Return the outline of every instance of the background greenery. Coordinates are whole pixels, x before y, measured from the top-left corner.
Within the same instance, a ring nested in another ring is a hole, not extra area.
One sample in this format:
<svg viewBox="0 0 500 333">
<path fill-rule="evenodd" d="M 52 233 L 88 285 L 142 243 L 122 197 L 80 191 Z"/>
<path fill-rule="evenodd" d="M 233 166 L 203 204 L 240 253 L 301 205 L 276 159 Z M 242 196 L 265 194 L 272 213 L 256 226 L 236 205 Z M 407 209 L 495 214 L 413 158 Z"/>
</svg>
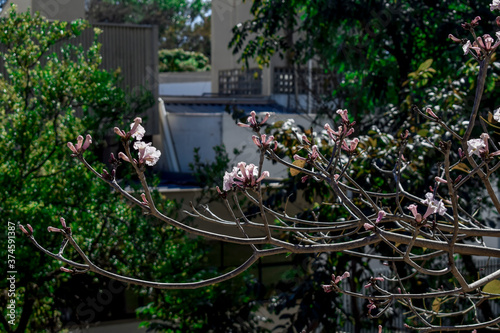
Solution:
<svg viewBox="0 0 500 333">
<path fill-rule="evenodd" d="M 0 78 L 0 139 L 0 213 L 4 221 L 32 225 L 38 242 L 52 251 L 58 251 L 61 240 L 60 235 L 47 232 L 47 226 L 59 226 L 59 217 L 65 217 L 80 246 L 96 264 L 105 269 L 140 278 L 164 281 L 192 281 L 212 276 L 210 265 L 203 261 L 208 247 L 194 239 L 187 239 L 185 234 L 143 216 L 141 211 L 129 206 L 106 185 L 96 180 L 91 173 L 71 158 L 65 142 L 74 141 L 78 135 L 90 133 L 95 141 L 85 156 L 99 171 L 106 166 L 100 163 L 100 145 L 116 125 L 126 128 L 132 119 L 153 105 L 151 93 L 141 92 L 135 95 L 117 87 L 119 76 L 100 69 L 99 44 L 96 39 L 88 50 L 65 42 L 90 27 L 86 21 L 64 22 L 49 22 L 38 15 L 10 13 L 0 20 L 0 39 L 3 49 L 3 65 L 7 74 Z M 110 308 L 97 305 L 96 311 L 90 312 L 89 298 L 102 295 L 111 282 L 105 279 L 96 279 L 92 274 L 70 275 L 59 270 L 62 264 L 37 251 L 18 229 L 16 244 L 17 293 L 16 326 L 8 325 L 6 318 L 7 293 L 0 294 L 0 325 L 3 332 L 60 332 L 68 322 L 84 327 L 98 320 L 109 318 Z M 255 324 L 251 321 L 253 303 L 249 302 L 251 281 L 237 280 L 198 291 L 154 291 L 135 288 L 135 292 L 146 306 L 139 311 L 140 318 L 153 320 L 165 331 L 194 331 L 204 332 L 234 325 L 229 319 L 234 312 L 250 327 Z M 174 216 L 179 207 L 173 202 L 163 200 L 155 193 L 161 209 Z M 124 307 L 123 295 L 113 295 L 113 306 Z M 70 249 L 66 257 L 81 260 Z M 1 237 L 0 246 L 6 248 L 7 238 Z M 135 184 L 134 179 L 123 179 L 124 184 Z M 1 280 L 0 288 L 5 291 L 7 280 Z M 163 318 L 164 324 L 157 323 Z"/>
</svg>

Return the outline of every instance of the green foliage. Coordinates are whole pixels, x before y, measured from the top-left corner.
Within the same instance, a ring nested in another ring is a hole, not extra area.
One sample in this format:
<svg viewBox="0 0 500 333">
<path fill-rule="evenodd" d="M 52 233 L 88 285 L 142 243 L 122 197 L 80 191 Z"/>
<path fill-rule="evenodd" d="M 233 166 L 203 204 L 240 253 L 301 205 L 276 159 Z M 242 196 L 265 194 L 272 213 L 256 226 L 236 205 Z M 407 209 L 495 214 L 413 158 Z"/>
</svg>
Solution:
<svg viewBox="0 0 500 333">
<path fill-rule="evenodd" d="M 59 226 L 59 217 L 64 217 L 74 233 L 75 239 L 91 260 L 104 269 L 143 279 L 170 281 L 203 279 L 213 276 L 208 263 L 200 259 L 208 250 L 208 246 L 187 237 L 184 233 L 143 215 L 141 209 L 133 209 L 116 193 L 112 192 L 107 184 L 97 181 L 89 171 L 71 158 L 66 143 L 91 129 L 94 143 L 89 150 L 100 152 L 96 146 L 115 125 L 128 126 L 131 120 L 151 106 L 153 102 L 150 94 L 131 95 L 117 86 L 118 76 L 100 69 L 100 46 L 96 41 L 87 49 L 66 42 L 90 26 L 86 21 L 64 22 L 49 22 L 39 16 L 10 11 L 7 17 L 0 21 L 0 42 L 6 47 L 4 64 L 7 76 L 0 78 L 0 139 L 0 208 L 6 228 L 7 221 L 33 226 L 35 236 L 38 242 L 56 253 L 62 240 L 59 235 L 47 232 L 47 226 Z M 101 285 L 93 280 L 92 274 L 70 276 L 60 270 L 61 263 L 36 250 L 16 227 L 17 313 L 15 326 L 7 324 L 6 310 L 7 294 L 3 293 L 0 299 L 2 332 L 60 332 L 67 320 L 86 327 L 92 321 L 105 319 L 106 312 L 97 311 L 91 316 L 79 312 L 87 297 L 98 294 Z M 253 305 L 239 302 L 248 301 L 250 283 L 238 284 L 227 283 L 204 289 L 206 300 L 200 300 L 198 291 L 174 291 L 162 293 L 135 288 L 141 295 L 153 297 L 154 301 L 149 307 L 151 316 L 143 315 L 144 319 L 162 319 L 177 326 L 180 320 L 186 328 L 191 324 L 194 331 L 205 332 L 217 322 L 222 332 L 226 329 L 221 325 L 230 325 L 227 318 L 236 310 L 246 323 Z M 155 191 L 157 207 L 173 217 L 180 208 L 176 203 L 165 200 Z M 87 152 L 86 159 L 98 170 L 104 168 L 91 153 Z M 82 260 L 74 250 L 66 249 L 65 256 L 76 261 Z M 63 320 L 62 315 L 68 308 L 73 315 Z M 225 320 L 206 314 L 218 312 Z M 7 280 L 1 280 L 0 287 L 5 291 Z M 6 248 L 6 238 L 1 238 L 0 246 Z M 176 308 L 175 312 L 165 312 L 163 308 Z M 230 295 L 221 304 L 221 294 Z M 133 180 L 121 180 L 129 182 L 133 186 Z M 150 185 L 157 186 L 157 180 Z"/>
<path fill-rule="evenodd" d="M 322 95 L 312 91 L 316 104 L 314 111 L 324 116 L 315 123 L 327 123 L 337 129 L 339 117 L 334 113 L 337 108 L 347 109 L 356 123 L 354 135 L 360 139 L 357 157 L 353 158 L 350 175 L 365 189 L 383 192 L 390 192 L 397 184 L 392 172 L 397 162 L 401 134 L 408 128 L 410 135 L 404 155 L 407 161 L 412 161 L 399 180 L 410 193 L 424 193 L 436 168 L 436 151 L 430 148 L 448 135 L 434 123 L 423 121 L 411 108 L 416 105 L 423 109 L 430 105 L 444 122 L 456 125 L 452 128 L 463 136 L 462 122 L 467 120 L 471 110 L 479 65 L 473 60 L 464 62 L 463 53 L 447 37 L 451 33 L 460 38 L 467 37 L 465 30 L 458 30 L 461 23 L 479 15 L 485 23 L 494 20 L 487 0 L 476 0 L 465 3 L 454 1 L 407 1 L 377 0 L 368 2 L 356 0 L 273 1 L 253 1 L 251 9 L 252 18 L 235 26 L 230 46 L 247 67 L 250 59 L 261 65 L 268 65 L 272 56 L 280 56 L 292 70 L 304 68 L 309 60 L 330 79 L 325 81 L 330 90 Z M 313 207 L 302 215 L 313 218 L 319 216 L 327 221 L 346 214 L 329 204 L 337 199 L 325 186 L 310 179 L 305 183 L 300 182 L 303 175 L 296 175 L 283 184 L 290 196 L 274 202 L 281 205 L 286 199 L 295 200 L 299 190 Z M 303 133 L 322 149 L 322 153 L 330 156 L 332 149 L 319 134 L 307 129 L 280 128 L 282 124 L 266 128 L 266 133 L 274 135 L 282 145 L 277 153 L 290 159 L 301 151 L 290 149 L 302 145 L 293 131 Z M 481 107 L 492 111 L 500 101 L 494 90 L 498 80 L 498 65 L 493 63 L 493 69 L 488 77 Z M 473 205 L 481 204 L 474 198 L 480 194 L 472 181 L 465 201 Z M 296 290 L 307 290 L 308 279 L 295 286 Z M 361 317 L 353 315 L 350 319 L 360 328 Z M 383 254 L 391 256 L 391 250 L 381 248 Z M 281 295 L 279 302 L 286 302 L 288 295 Z M 365 204 L 360 200 L 355 202 L 362 210 Z M 301 296 L 314 299 L 311 292 Z M 373 167 L 374 162 L 387 173 Z M 325 325 L 324 318 L 313 317 Z M 330 262 L 322 269 L 331 270 Z M 333 253 L 328 260 L 338 260 Z M 337 271 L 347 268 L 341 265 Z M 302 315 L 298 312 L 295 320 Z M 457 152 L 458 146 L 451 150 Z"/>
<path fill-rule="evenodd" d="M 90 4 L 87 14 L 89 21 L 94 22 L 125 23 L 157 25 L 159 28 L 160 48 L 171 49 L 181 48 L 195 52 L 198 52 L 210 57 L 210 1 L 202 0 L 148 0 L 144 1 L 134 0 L 93 0 Z"/>
<path fill-rule="evenodd" d="M 103 137 L 104 130 L 109 131 L 111 123 L 143 111 L 153 104 L 150 95 L 129 95 L 117 86 L 118 78 L 113 74 L 100 69 L 101 58 L 99 53 L 100 45 L 95 41 L 88 49 L 64 43 L 90 27 L 86 21 L 62 22 L 49 22 L 36 14 L 32 16 L 28 13 L 17 14 L 13 8 L 0 22 L 0 43 L 4 45 L 3 64 L 7 75 L 0 78 L 0 137 L 3 143 L 0 148 L 0 211 L 5 221 L 32 225 L 39 241 L 55 250 L 61 240 L 45 231 L 49 225 L 58 225 L 59 218 L 64 216 L 73 229 L 82 231 L 79 240 L 83 249 L 97 246 L 90 239 L 99 239 L 99 234 L 107 236 L 122 225 L 110 222 L 120 220 L 130 215 L 126 206 L 104 185 L 94 181 L 90 174 L 80 165 L 75 164 L 69 156 L 66 142 L 72 141 L 87 128 L 94 128 L 93 137 Z M 54 304 L 67 301 L 72 297 L 62 300 L 55 299 L 55 293 L 67 275 L 59 270 L 60 264 L 35 250 L 26 238 L 19 236 L 16 241 L 17 299 L 18 316 L 15 326 L 8 325 L 5 319 L 6 312 L 2 311 L 2 331 L 8 332 L 43 331 L 58 331 L 61 327 L 61 313 Z M 98 253 L 109 253 L 111 245 L 99 247 Z M 0 299 L 0 307 L 4 310 L 7 299 L 5 295 Z M 6 281 L 2 281 L 0 287 L 4 290 Z M 2 237 L 2 248 L 7 245 Z M 81 113 L 82 117 L 75 117 L 77 112 Z"/>
<path fill-rule="evenodd" d="M 209 59 L 204 55 L 202 53 L 185 51 L 182 49 L 176 49 L 168 50 L 164 49 L 159 51 L 159 68 L 160 72 L 183 72 L 206 71 L 210 71 Z"/>
</svg>

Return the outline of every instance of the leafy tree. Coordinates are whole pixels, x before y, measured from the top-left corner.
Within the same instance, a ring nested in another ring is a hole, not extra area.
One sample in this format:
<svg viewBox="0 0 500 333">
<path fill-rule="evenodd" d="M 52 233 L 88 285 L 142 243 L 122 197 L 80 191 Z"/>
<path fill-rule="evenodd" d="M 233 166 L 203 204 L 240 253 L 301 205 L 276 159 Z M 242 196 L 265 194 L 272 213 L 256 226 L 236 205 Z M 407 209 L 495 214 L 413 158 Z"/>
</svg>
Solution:
<svg viewBox="0 0 500 333">
<path fill-rule="evenodd" d="M 201 53 L 195 52 L 184 51 L 183 49 L 178 49 L 168 50 L 164 49 L 159 51 L 159 68 L 160 72 L 182 72 L 205 71 L 209 71 L 210 69 L 209 61 L 207 57 Z"/>
<path fill-rule="evenodd" d="M 119 77 L 100 68 L 100 46 L 96 39 L 88 49 L 71 45 L 66 42 L 90 27 L 86 21 L 64 22 L 50 22 L 35 14 L 25 13 L 17 14 L 13 8 L 0 22 L 0 42 L 5 49 L 3 65 L 7 74 L 0 78 L 0 136 L 2 143 L 0 150 L 0 211 L 7 231 L 7 223 L 31 225 L 36 233 L 45 233 L 48 227 L 58 224 L 60 217 L 65 216 L 67 226 L 81 233 L 78 237 L 82 249 L 96 251 L 88 259 L 98 262 L 108 269 L 117 270 L 145 279 L 158 279 L 177 274 L 179 280 L 189 274 L 191 279 L 202 278 L 210 273 L 209 264 L 199 258 L 209 250 L 203 243 L 188 241 L 185 234 L 148 218 L 121 201 L 105 184 L 98 182 L 69 156 L 66 143 L 74 139 L 87 128 L 93 128 L 91 134 L 95 141 L 102 141 L 106 134 L 111 133 L 111 124 L 129 119 L 151 107 L 153 102 L 151 94 L 132 95 L 117 87 Z M 2 332 L 59 332 L 67 322 L 85 326 L 96 319 L 106 319 L 107 310 L 88 312 L 93 309 L 84 301 L 90 296 L 96 295 L 103 286 L 88 275 L 76 275 L 70 278 L 67 272 L 61 271 L 60 263 L 32 250 L 31 244 L 16 238 L 14 251 L 16 276 L 16 317 L 13 325 L 9 323 L 8 293 L 0 295 L 0 323 Z M 197 293 L 182 292 L 154 293 L 152 303 L 140 314 L 145 320 L 164 319 L 163 329 L 167 331 L 192 324 L 193 331 L 206 332 L 211 327 L 228 323 L 228 318 L 234 310 L 247 322 L 252 305 L 241 305 L 243 294 L 251 295 L 246 286 L 251 286 L 250 279 L 248 284 L 223 284 L 205 289 L 204 299 Z M 61 243 L 51 235 L 47 234 L 38 240 L 52 251 L 57 251 Z M 163 200 L 159 207 L 172 212 L 178 209 L 175 203 Z M 220 303 L 216 300 L 230 289 L 238 296 Z M 102 170 L 105 166 L 97 161 L 96 156 L 88 159 Z M 137 287 L 136 291 L 146 297 L 151 291 Z M 7 280 L 3 279 L 0 283 L 1 290 L 8 290 Z M 7 238 L 1 237 L 0 246 L 7 248 Z M 163 311 L 162 305 L 177 310 L 173 313 Z M 121 183 L 133 186 L 136 180 L 125 180 Z M 178 267 L 189 265 L 189 271 L 179 271 Z M 160 201 L 160 193 L 153 192 L 154 197 Z M 208 316 L 212 312 L 221 316 Z"/>
<path fill-rule="evenodd" d="M 428 175 L 439 166 L 435 164 L 436 152 L 423 149 L 426 137 L 439 138 L 446 132 L 434 124 L 426 122 L 414 110 L 413 105 L 427 105 L 444 112 L 440 115 L 444 120 L 457 123 L 468 120 L 479 67 L 473 58 L 466 62 L 448 37 L 449 33 L 460 34 L 460 23 L 479 15 L 483 21 L 494 21 L 488 5 L 492 1 L 469 1 L 465 3 L 453 1 L 393 1 L 389 0 L 361 1 L 300 1 L 254 1 L 251 10 L 253 18 L 234 27 L 234 35 L 230 45 L 243 63 L 253 58 L 264 67 L 275 54 L 285 59 L 291 69 L 302 69 L 311 59 L 321 70 L 328 93 L 323 95 L 311 91 L 317 102 L 315 111 L 333 119 L 336 108 L 347 108 L 357 122 L 356 131 L 368 133 L 359 137 L 364 154 L 353 161 L 352 167 L 364 188 L 373 187 L 382 192 L 389 192 L 395 185 L 393 176 L 373 168 L 374 160 L 378 165 L 393 166 L 397 161 L 390 156 L 397 156 L 399 138 L 406 128 L 410 130 L 409 144 L 412 148 L 407 157 L 414 162 L 400 180 L 413 193 L 423 192 L 430 179 Z M 312 212 L 304 212 L 305 216 L 312 214 L 332 221 L 336 215 L 328 207 L 315 202 L 320 197 L 324 203 L 334 201 L 334 195 L 321 183 L 302 183 L 300 177 L 293 177 L 283 185 L 291 192 L 304 191 L 307 200 L 314 205 Z M 487 80 L 482 105 L 492 111 L 499 101 L 494 91 L 498 80 L 498 65 L 494 64 Z M 266 133 L 273 134 L 284 147 L 300 147 L 302 140 L 296 137 L 290 128 L 284 130 L 278 125 L 266 129 Z M 313 275 L 307 275 L 303 286 L 295 287 L 292 299 L 311 298 L 316 291 L 306 287 Z M 465 195 L 471 206 L 478 204 L 477 184 L 473 181 Z M 323 313 L 296 313 L 312 321 L 316 320 L 328 328 L 328 318 L 322 318 Z M 328 260 L 319 260 L 316 264 L 325 264 L 321 270 L 328 272 L 333 263 L 344 262 L 333 253 Z M 282 309 L 284 304 L 294 307 L 289 294 L 283 294 L 276 309 Z M 477 273 L 468 256 L 464 257 L 472 277 Z M 307 134 L 311 140 L 320 136 L 302 127 L 301 132 Z M 285 150 L 280 153 L 292 158 L 296 150 Z M 357 329 L 361 327 L 360 316 L 353 316 Z M 290 331 L 298 321 L 290 322 Z M 331 154 L 331 150 L 321 151 L 325 155 Z M 300 275 L 300 266 L 295 274 Z"/>
<path fill-rule="evenodd" d="M 448 33 L 455 33 L 463 20 L 479 15 L 486 21 L 494 19 L 488 8 L 489 0 L 473 0 L 466 3 L 454 1 L 412 1 L 375 0 L 367 2 L 358 0 L 310 1 L 298 0 L 282 2 L 274 1 L 254 1 L 251 10 L 253 18 L 234 27 L 234 35 L 230 44 L 235 54 L 239 54 L 243 63 L 254 58 L 263 65 L 268 64 L 271 56 L 278 55 L 286 60 L 290 67 L 303 68 L 312 59 L 327 77 L 325 81 L 329 93 L 323 96 L 316 96 L 318 103 L 316 111 L 329 113 L 331 109 L 348 108 L 352 114 L 376 114 L 378 119 L 382 118 L 390 105 L 398 107 L 398 119 L 411 115 L 411 103 L 419 102 L 441 104 L 438 95 L 431 98 L 424 89 L 412 90 L 410 105 L 403 105 L 410 93 L 402 83 L 423 74 L 418 71 L 419 66 L 430 59 L 434 59 L 433 68 L 439 69 L 437 73 L 431 73 L 433 86 L 447 86 L 462 65 L 461 56 L 455 52 L 448 39 Z M 463 95 L 470 87 L 461 85 L 460 99 L 448 99 L 447 106 L 463 107 Z M 399 128 L 402 121 L 392 117 L 391 129 Z M 425 86 L 431 81 L 420 79 L 420 87 Z M 336 107 L 331 108 L 333 102 Z"/>
<path fill-rule="evenodd" d="M 182 48 L 188 51 L 199 52 L 210 58 L 210 20 L 209 16 L 210 2 L 203 0 L 196 0 L 192 1 L 184 0 L 149 0 L 145 1 L 133 0 L 118 1 L 116 0 L 91 0 L 87 15 L 90 21 L 99 22 L 144 24 L 151 24 L 158 25 L 160 38 L 160 48 L 165 49 L 173 49 Z"/>
</svg>

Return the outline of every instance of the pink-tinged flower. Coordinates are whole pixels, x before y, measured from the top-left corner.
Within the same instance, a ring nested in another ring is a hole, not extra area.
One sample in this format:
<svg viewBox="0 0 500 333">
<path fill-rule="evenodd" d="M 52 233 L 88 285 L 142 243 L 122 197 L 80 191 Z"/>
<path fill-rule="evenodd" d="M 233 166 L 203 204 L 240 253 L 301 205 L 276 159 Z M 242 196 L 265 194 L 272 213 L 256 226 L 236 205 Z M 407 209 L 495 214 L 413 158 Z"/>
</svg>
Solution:
<svg viewBox="0 0 500 333">
<path fill-rule="evenodd" d="M 377 308 L 377 307 L 374 302 L 374 301 L 370 299 L 369 302 L 368 306 L 367 304 L 368 310 L 368 314 L 371 315 L 371 311 Z"/>
<path fill-rule="evenodd" d="M 309 154 L 309 158 L 314 161 L 315 160 L 319 157 L 319 153 L 317 145 L 313 145 L 312 148 L 312 152 L 313 153 Z"/>
<path fill-rule="evenodd" d="M 433 112 L 431 108 L 426 108 L 426 113 L 431 117 L 435 119 L 439 119 L 437 115 Z"/>
<path fill-rule="evenodd" d="M 493 119 L 497 122 L 500 122 L 500 108 L 499 108 L 495 110 L 493 115 Z"/>
<path fill-rule="evenodd" d="M 369 223 L 364 223 L 363 227 L 364 227 L 366 231 L 369 231 L 374 229 L 375 227 L 375 226 Z"/>
<path fill-rule="evenodd" d="M 90 135 L 88 134 L 87 133 L 85 141 L 82 147 L 83 151 L 85 151 L 89 147 L 92 142 L 92 139 Z"/>
<path fill-rule="evenodd" d="M 378 215 L 375 223 L 377 224 L 388 214 L 384 211 L 382 210 L 378 212 Z"/>
<path fill-rule="evenodd" d="M 329 124 L 325 124 L 324 127 L 328 134 L 333 140 L 337 140 L 337 138 L 341 136 L 343 128 L 344 127 L 340 126 L 338 128 L 338 132 L 336 132 L 331 128 Z"/>
<path fill-rule="evenodd" d="M 263 120 L 259 123 L 257 121 L 256 117 L 256 113 L 255 111 L 251 111 L 250 115 L 247 119 L 247 124 L 240 123 L 236 124 L 241 127 L 247 127 L 256 128 L 262 125 L 269 119 L 270 115 L 270 113 L 266 113 Z"/>
<path fill-rule="evenodd" d="M 493 0 L 491 4 L 490 5 L 490 10 L 492 11 L 496 10 L 500 10 L 500 0 Z"/>
<path fill-rule="evenodd" d="M 25 229 L 23 225 L 19 225 L 19 227 L 22 231 L 24 233 L 29 236 L 30 236 L 30 233 Z"/>
<path fill-rule="evenodd" d="M 302 141 L 308 143 L 306 144 L 311 145 L 311 143 L 309 139 L 308 139 L 306 135 L 302 135 Z"/>
<path fill-rule="evenodd" d="M 461 40 L 453 35 L 451 34 L 449 34 L 448 37 L 449 38 L 454 42 L 457 43 L 461 43 Z"/>
<path fill-rule="evenodd" d="M 468 148 L 468 152 L 469 156 L 472 156 L 474 154 L 480 157 L 481 157 L 481 153 L 485 151 L 486 146 L 483 139 L 472 139 L 467 142 Z"/>
<path fill-rule="evenodd" d="M 143 136 L 145 135 L 145 131 L 144 127 L 141 126 L 142 120 L 140 117 L 136 117 L 134 120 L 134 121 L 135 122 L 130 125 L 131 129 L 129 133 L 128 132 L 129 135 L 137 140 L 142 140 Z"/>
<path fill-rule="evenodd" d="M 476 45 L 482 49 L 486 51 L 490 51 L 491 50 L 494 43 L 494 39 L 488 34 L 485 34 L 485 35 L 477 37 L 477 42 L 475 42 Z"/>
<path fill-rule="evenodd" d="M 88 148 L 92 142 L 92 137 L 88 134 L 87 133 L 85 140 L 85 142 L 83 136 L 79 135 L 77 138 L 77 142 L 76 146 L 71 142 L 67 143 L 68 148 L 75 154 L 83 153 L 84 151 L 88 149 Z"/>
<path fill-rule="evenodd" d="M 346 272 L 343 273 L 343 275 L 335 276 L 335 274 L 332 274 L 332 284 L 337 284 L 344 279 L 350 277 L 350 273 L 346 271 Z"/>
<path fill-rule="evenodd" d="M 293 156 L 294 160 L 304 160 L 305 162 L 306 158 L 302 157 L 297 154 L 296 154 Z"/>
<path fill-rule="evenodd" d="M 354 138 L 350 143 L 351 144 L 347 144 L 346 140 L 345 139 L 342 143 L 342 149 L 343 149 L 351 153 L 355 151 L 357 146 L 359 142 L 359 140 L 358 138 Z"/>
<path fill-rule="evenodd" d="M 325 293 L 328 293 L 333 291 L 333 286 L 331 285 L 322 285 L 322 287 Z"/>
<path fill-rule="evenodd" d="M 369 282 L 364 286 L 365 289 L 369 288 L 374 285 L 375 285 L 377 281 L 381 282 L 385 280 L 384 279 L 383 277 L 371 277 Z"/>
<path fill-rule="evenodd" d="M 274 136 L 270 135 L 268 138 L 266 135 L 267 134 L 262 134 L 260 138 L 257 136 L 252 136 L 252 137 L 253 142 L 258 146 L 256 147 L 262 148 L 260 147 L 266 148 L 270 146 L 270 145 L 274 140 Z M 275 142 L 275 146 L 277 146 L 277 142 Z"/>
<path fill-rule="evenodd" d="M 474 46 L 469 42 L 471 41 L 467 41 L 462 47 L 464 52 L 464 55 L 467 55 L 470 51 L 472 49 L 474 50 L 479 54 L 481 50 L 479 47 L 475 46 Z"/>
<path fill-rule="evenodd" d="M 117 127 L 114 127 L 114 131 L 115 133 L 123 138 L 125 138 L 127 134 L 122 130 Z"/>
<path fill-rule="evenodd" d="M 265 178 L 270 176 L 269 171 L 263 171 L 258 178 L 258 168 L 253 164 L 246 165 L 246 162 L 240 162 L 237 167 L 233 167 L 233 170 L 230 172 L 226 172 L 223 178 L 223 190 L 228 191 L 232 189 L 233 185 L 242 188 L 254 187 Z"/>
<path fill-rule="evenodd" d="M 334 177 L 334 181 L 337 182 L 339 181 L 337 180 L 341 177 L 340 176 L 339 174 L 335 174 Z"/>
<path fill-rule="evenodd" d="M 122 152 L 119 152 L 118 154 L 118 158 L 120 158 L 124 160 L 125 161 L 130 163 L 131 162 L 129 158 Z"/>
<path fill-rule="evenodd" d="M 441 183 L 446 184 L 447 182 L 446 180 L 440 177 L 436 176 L 435 179 L 435 181 Z"/>
<path fill-rule="evenodd" d="M 143 193 L 141 193 L 142 204 L 146 205 L 147 207 L 149 204 L 147 200 L 146 195 Z"/>
<path fill-rule="evenodd" d="M 422 220 L 423 219 L 421 214 L 418 213 L 417 209 L 417 205 L 413 204 L 412 204 L 408 206 L 408 208 L 412 213 L 417 223 L 420 223 Z"/>
<path fill-rule="evenodd" d="M 434 194 L 430 192 L 429 192 L 425 194 L 426 198 L 427 199 L 420 201 L 424 204 L 428 205 L 427 211 L 426 212 L 423 217 L 423 219 L 427 218 L 428 216 L 432 214 L 437 213 L 440 215 L 444 215 L 446 212 L 446 208 L 442 200 L 438 201 L 434 198 Z"/>
<path fill-rule="evenodd" d="M 158 161 L 161 155 L 161 152 L 151 145 L 151 143 L 147 143 L 147 144 L 141 141 L 136 141 L 133 146 L 139 153 L 139 162 L 140 164 L 145 163 L 150 166 L 154 166 Z"/>
<path fill-rule="evenodd" d="M 341 109 L 337 110 L 336 113 L 340 115 L 343 121 L 347 123 L 349 122 L 348 115 L 348 110 L 346 109 L 343 110 Z"/>
</svg>

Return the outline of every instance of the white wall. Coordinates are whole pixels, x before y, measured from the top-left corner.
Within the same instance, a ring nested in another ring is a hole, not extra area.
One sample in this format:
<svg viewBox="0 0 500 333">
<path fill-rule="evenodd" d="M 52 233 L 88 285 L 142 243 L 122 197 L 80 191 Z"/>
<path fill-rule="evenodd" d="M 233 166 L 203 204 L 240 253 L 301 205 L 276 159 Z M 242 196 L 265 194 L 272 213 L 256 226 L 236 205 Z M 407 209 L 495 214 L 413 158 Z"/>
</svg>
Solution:
<svg viewBox="0 0 500 333">
<path fill-rule="evenodd" d="M 211 81 L 205 81 L 201 82 L 195 82 L 173 83 L 159 83 L 159 96 L 201 96 L 206 93 L 211 93 L 212 88 L 211 85 Z"/>
</svg>

